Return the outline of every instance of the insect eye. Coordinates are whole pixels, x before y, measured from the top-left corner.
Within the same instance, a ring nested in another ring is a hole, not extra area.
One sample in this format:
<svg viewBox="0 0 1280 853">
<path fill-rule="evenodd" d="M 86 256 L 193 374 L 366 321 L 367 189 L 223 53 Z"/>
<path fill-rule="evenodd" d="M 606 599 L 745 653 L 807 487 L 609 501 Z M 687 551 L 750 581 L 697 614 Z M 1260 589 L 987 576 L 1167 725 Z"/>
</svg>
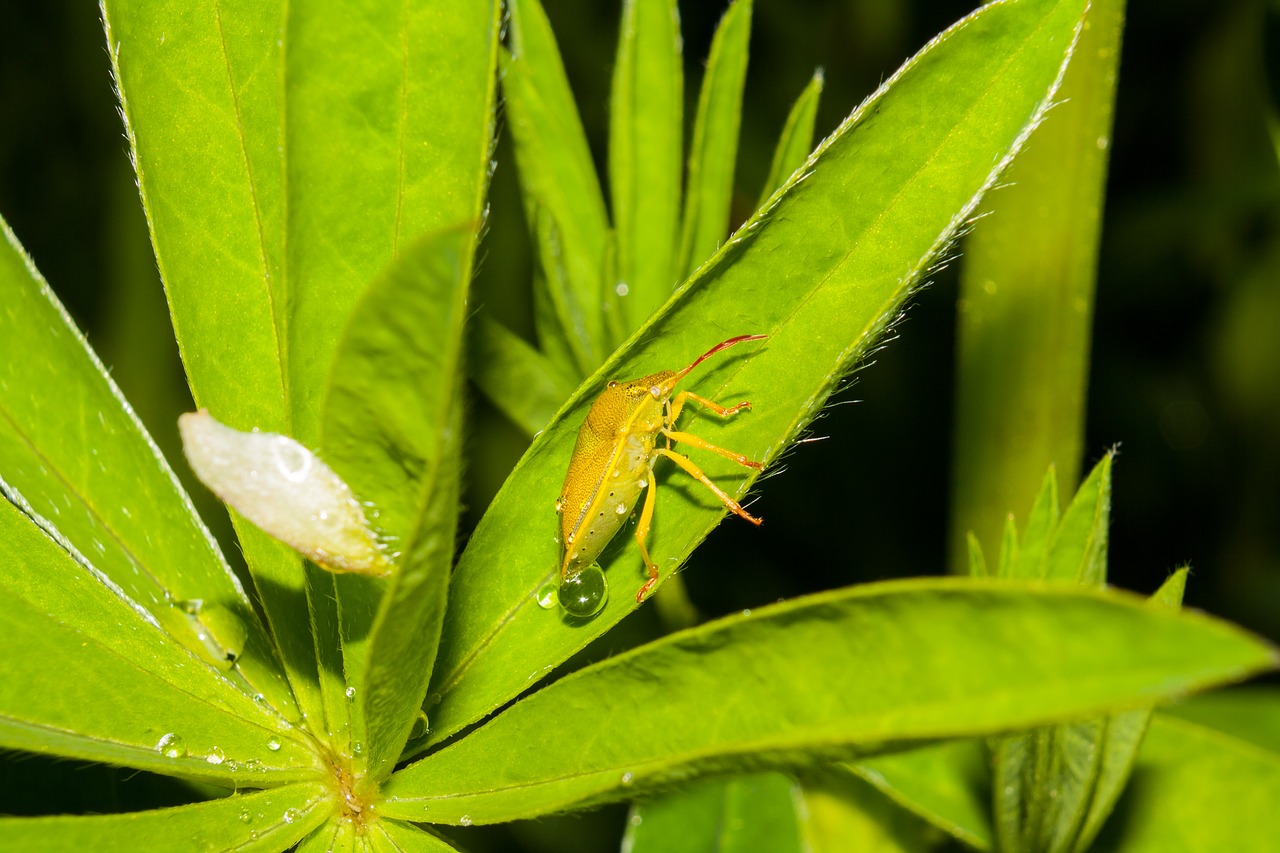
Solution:
<svg viewBox="0 0 1280 853">
<path fill-rule="evenodd" d="M 656 399 L 661 399 L 661 388 L 657 385 L 649 387 L 649 394 Z"/>
<path fill-rule="evenodd" d="M 612 380 L 607 383 L 607 388 L 612 388 L 616 387 L 619 383 L 615 380 Z"/>
</svg>

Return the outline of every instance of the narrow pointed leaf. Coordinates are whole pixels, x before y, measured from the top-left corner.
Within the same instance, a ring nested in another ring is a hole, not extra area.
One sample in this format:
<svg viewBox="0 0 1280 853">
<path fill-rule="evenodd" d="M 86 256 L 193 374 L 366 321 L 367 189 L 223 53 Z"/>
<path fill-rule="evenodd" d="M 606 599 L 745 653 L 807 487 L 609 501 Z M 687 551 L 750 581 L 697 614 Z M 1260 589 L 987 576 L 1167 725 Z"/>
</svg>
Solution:
<svg viewBox="0 0 1280 853">
<path fill-rule="evenodd" d="M 328 789 L 313 781 L 228 797 L 179 807 L 113 815 L 0 818 L 0 835 L 10 849 L 39 853 L 43 851 L 92 850 L 105 853 L 137 851 L 142 844 L 148 851 L 181 853 L 192 850 L 276 851 L 290 848 L 325 820 L 332 806 Z"/>
<path fill-rule="evenodd" d="M 1133 779 L 1119 805 L 1118 812 L 1092 850 L 1132 853 L 1228 850 L 1266 850 L 1273 846 L 1280 828 L 1274 804 L 1280 799 L 1280 755 L 1205 727 L 1157 713 L 1153 719 L 1139 756 Z"/>
<path fill-rule="evenodd" d="M 481 314 L 470 324 L 468 344 L 468 368 L 470 377 L 490 401 L 530 438 L 541 430 L 573 392 L 575 384 L 562 374 L 559 368 L 528 343 L 489 316 Z"/>
<path fill-rule="evenodd" d="M 897 803 L 976 850 L 987 851 L 995 849 L 994 831 L 991 821 L 989 799 L 981 796 L 989 784 L 988 758 L 982 743 L 975 740 L 955 740 L 908 751 L 868 758 L 848 767 L 851 771 L 874 786 Z"/>
<path fill-rule="evenodd" d="M 1100 585 L 1106 582 L 1107 550 L 1110 506 L 1112 453 L 1108 453 L 1094 468 L 1067 508 L 1049 549 L 1044 576 L 1049 579 L 1071 580 L 1090 585 Z"/>
<path fill-rule="evenodd" d="M 727 239 L 742 110 L 742 95 L 747 69 L 752 0 L 737 0 L 724 15 L 712 41 L 698 105 L 689 157 L 682 232 L 676 272 L 681 279 L 690 274 Z"/>
<path fill-rule="evenodd" d="M 315 772 L 314 754 L 282 716 L 237 688 L 226 675 L 169 638 L 150 615 L 99 574 L 91 572 L 7 501 L 0 500 L 0 563 L 6 567 L 0 582 L 0 632 L 5 638 L 5 654 L 0 657 L 0 746 L 97 761 L 218 782 L 276 782 L 305 777 Z"/>
<path fill-rule="evenodd" d="M 537 0 L 515 0 L 508 4 L 510 53 L 503 56 L 502 79 L 505 111 L 514 140 L 517 165 L 528 221 L 534 227 L 543 210 L 556 225 L 554 246 L 544 244 L 553 236 L 533 227 L 545 268 L 549 256 L 563 268 L 563 276 L 544 277 L 544 286 L 560 288 L 559 300 L 567 305 L 570 316 L 580 318 L 581 326 L 563 326 L 560 334 L 571 335 L 593 368 L 607 353 L 600 321 L 601 280 L 608 225 L 602 190 L 557 46 L 545 14 Z"/>
<path fill-rule="evenodd" d="M 758 206 L 763 206 L 774 192 L 786 183 L 793 173 L 803 165 L 813 147 L 813 136 L 817 112 L 824 81 L 823 73 L 820 68 L 814 74 L 791 108 L 779 137 Z"/>
<path fill-rule="evenodd" d="M 291 434 L 291 386 L 286 377 L 288 285 L 284 259 L 285 176 L 282 150 L 284 3 L 271 1 L 226 8 L 222 5 L 156 4 L 134 0 L 104 0 L 104 20 L 125 122 L 157 261 L 194 400 L 231 428 Z M 296 605 L 304 587 L 302 559 L 233 513 L 232 519 L 290 682 L 304 715 L 321 716 L 315 662 L 304 611 Z"/>
<path fill-rule="evenodd" d="M 251 692 L 260 692 L 295 721 L 298 713 L 269 641 L 245 593 L 162 456 L 92 351 L 24 253 L 6 224 L 0 221 L 5 239 L 0 248 L 0 290 L 5 308 L 0 313 L 0 479 L 25 505 L 154 617 L 172 637 L 223 668 L 236 660 Z"/>
<path fill-rule="evenodd" d="M 1083 10 L 1083 0 L 990 5 L 939 37 L 854 114 L 813 156 L 803 180 L 796 179 L 683 287 L 675 300 L 586 384 L 536 439 L 477 527 L 455 571 L 437 675 L 433 680 L 432 739 L 439 740 L 511 699 L 633 610 L 643 571 L 627 530 L 601 558 L 613 591 L 604 610 L 590 622 L 569 622 L 536 606 L 536 592 L 557 575 L 561 556 L 554 509 L 580 424 L 592 399 L 610 379 L 626 379 L 684 366 L 717 341 L 744 333 L 769 333 L 770 340 L 737 347 L 702 366 L 681 387 L 713 399 L 752 401 L 754 408 L 726 421 L 691 413 L 680 420 L 709 441 L 766 463 L 787 448 L 839 384 L 841 375 L 872 350 L 923 274 L 1050 99 Z M 725 514 L 721 505 L 695 483 L 686 491 L 664 488 L 669 476 L 662 464 L 650 551 L 666 578 Z M 737 464 L 694 449 L 690 452 L 709 477 L 740 498 L 753 482 Z"/>
<path fill-rule="evenodd" d="M 629 330 L 638 326 L 671 295 L 679 278 L 676 262 L 680 208 L 683 137 L 683 79 L 678 9 L 675 0 L 625 0 L 610 103 L 609 178 L 616 243 L 616 276 L 620 287 L 626 286 L 622 306 Z"/>
<path fill-rule="evenodd" d="M 703 781 L 633 805 L 622 847 L 632 853 L 655 853 L 659 851 L 674 853 L 749 853 L 762 850 L 800 853 L 804 850 L 797 813 L 795 783 L 785 776 L 770 773 Z"/>
<path fill-rule="evenodd" d="M 322 423 L 322 447 L 325 455 L 376 513 L 374 524 L 398 553 L 387 579 L 350 577 L 336 578 L 342 622 L 345 678 L 356 691 L 353 705 L 356 740 L 365 744 L 358 757 L 375 777 L 394 763 L 422 704 L 436 651 L 453 554 L 458 508 L 463 331 L 475 231 L 469 227 L 431 235 L 408 249 L 385 276 L 369 288 L 355 310 L 336 356 Z"/>
<path fill-rule="evenodd" d="M 482 823 L 523 818 L 602 801 L 637 797 L 679 779 L 706 773 L 793 766 L 875 753 L 914 741 L 974 736 L 1096 714 L 1107 709 L 1138 706 L 1276 666 L 1277 650 L 1233 626 L 1201 615 L 1158 610 L 1131 596 L 1079 588 L 961 579 L 921 579 L 871 585 L 794 600 L 685 631 L 579 671 L 522 700 L 476 731 L 392 776 L 382 810 L 388 816 L 444 823 Z M 636 709 L 621 718 L 616 709 Z"/>
<path fill-rule="evenodd" d="M 1058 502 L 1058 490 L 1055 470 L 1051 467 L 1045 476 L 1019 540 L 1018 557 L 1012 571 L 1012 577 L 1027 579 L 1044 579 L 1049 549 L 1059 525 L 1060 513 Z"/>
</svg>

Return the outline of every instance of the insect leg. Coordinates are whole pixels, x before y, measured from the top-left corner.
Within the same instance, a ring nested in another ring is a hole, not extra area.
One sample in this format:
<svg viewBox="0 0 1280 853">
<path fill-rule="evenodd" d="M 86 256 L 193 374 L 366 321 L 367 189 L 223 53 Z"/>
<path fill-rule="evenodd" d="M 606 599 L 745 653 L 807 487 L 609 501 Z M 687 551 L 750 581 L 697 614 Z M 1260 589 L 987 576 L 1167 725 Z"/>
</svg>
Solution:
<svg viewBox="0 0 1280 853">
<path fill-rule="evenodd" d="M 635 537 L 642 555 L 649 578 L 636 594 L 637 603 L 642 602 L 658 581 L 658 567 L 652 560 L 646 548 L 645 541 L 649 532 L 656 502 L 656 485 L 651 464 L 647 472 L 648 489 L 635 532 Z"/>
<path fill-rule="evenodd" d="M 709 488 L 726 507 L 739 516 L 756 525 L 760 525 L 763 520 L 750 514 L 735 500 L 714 483 L 693 461 L 682 455 L 663 448 L 657 448 L 655 453 L 671 459 L 688 473 Z M 714 449 L 718 452 L 728 453 L 720 449 L 706 444 L 707 449 Z M 759 463 L 751 463 L 757 467 Z"/>
<path fill-rule="evenodd" d="M 745 455 L 719 447 L 694 434 L 671 430 L 663 428 L 662 434 L 669 439 L 694 447 L 710 451 L 729 459 L 741 465 L 759 470 L 763 467 L 761 463 L 753 461 Z"/>
<path fill-rule="evenodd" d="M 721 417 L 729 417 L 743 410 L 752 408 L 750 401 L 744 401 L 732 406 L 725 407 L 709 399 L 687 391 L 682 391 L 674 396 L 669 404 L 667 425 L 673 424 L 686 402 L 695 402 L 709 409 Z"/>
</svg>

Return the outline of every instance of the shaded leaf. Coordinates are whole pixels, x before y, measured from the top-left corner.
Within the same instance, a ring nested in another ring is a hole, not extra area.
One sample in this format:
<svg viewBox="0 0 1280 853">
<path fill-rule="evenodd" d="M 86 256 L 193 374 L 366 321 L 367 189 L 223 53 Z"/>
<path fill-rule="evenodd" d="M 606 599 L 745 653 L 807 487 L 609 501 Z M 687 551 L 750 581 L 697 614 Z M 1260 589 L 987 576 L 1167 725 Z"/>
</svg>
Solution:
<svg viewBox="0 0 1280 853">
<path fill-rule="evenodd" d="M 515 143 L 516 160 L 527 213 L 543 262 L 542 286 L 561 289 L 554 300 L 567 306 L 568 315 L 580 319 L 582 326 L 566 325 L 560 328 L 592 368 L 605 356 L 604 332 L 600 326 L 601 280 L 609 224 L 599 181 L 551 28 L 538 0 L 514 0 L 508 3 L 510 52 L 502 55 L 502 80 L 505 110 Z M 542 210 L 555 225 L 554 234 L 537 225 Z M 549 260 L 564 273 L 553 276 L 545 269 Z"/>
<path fill-rule="evenodd" d="M 801 853 L 804 848 L 801 837 L 794 782 L 784 776 L 772 773 L 704 781 L 642 802 L 632 807 L 622 846 L 633 853 L 652 853 L 656 851 L 675 853 L 748 853 L 761 850 Z"/>
<path fill-rule="evenodd" d="M 713 37 L 695 119 L 685 192 L 682 234 L 675 272 L 680 280 L 690 274 L 709 257 L 728 236 L 742 106 L 742 94 L 746 76 L 752 7 L 752 0 L 736 0 L 725 13 Z"/>
<path fill-rule="evenodd" d="M 823 73 L 820 68 L 814 74 L 791 108 L 779 137 L 758 206 L 763 206 L 774 192 L 786 183 L 793 173 L 803 165 L 813 147 L 812 139 L 818 106 L 824 81 Z"/>
<path fill-rule="evenodd" d="M 985 851 L 994 850 L 995 840 L 986 792 L 991 787 L 986 751 L 982 743 L 975 740 L 954 740 L 916 749 L 869 758 L 848 767 L 851 771 L 874 786 L 900 805 L 974 849 Z"/>
<path fill-rule="evenodd" d="M 679 278 L 676 266 L 681 190 L 683 123 L 683 79 L 678 8 L 675 0 L 624 0 L 610 102 L 609 179 L 616 248 L 616 281 L 627 289 L 622 304 L 627 330 L 637 328 L 671 295 Z"/>
<path fill-rule="evenodd" d="M 487 315 L 481 314 L 471 323 L 468 335 L 468 367 L 471 378 L 491 402 L 530 438 L 540 431 L 572 393 L 575 382 L 563 375 L 557 366 L 517 335 Z"/>
</svg>

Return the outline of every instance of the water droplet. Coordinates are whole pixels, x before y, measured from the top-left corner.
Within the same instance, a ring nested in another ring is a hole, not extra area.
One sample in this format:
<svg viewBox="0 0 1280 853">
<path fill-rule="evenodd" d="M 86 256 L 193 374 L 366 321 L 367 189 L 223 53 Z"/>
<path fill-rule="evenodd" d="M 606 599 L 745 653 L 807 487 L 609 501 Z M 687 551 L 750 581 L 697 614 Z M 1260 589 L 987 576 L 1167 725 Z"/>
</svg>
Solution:
<svg viewBox="0 0 1280 853">
<path fill-rule="evenodd" d="M 252 817 L 250 813 L 246 810 L 239 812 L 238 818 L 242 823 L 247 824 L 251 823 Z"/>
<path fill-rule="evenodd" d="M 620 502 L 615 506 L 615 512 L 619 515 L 623 515 L 627 512 L 627 508 L 625 504 Z"/>
<path fill-rule="evenodd" d="M 205 757 L 206 762 L 213 765 L 221 765 L 225 760 L 225 755 L 222 750 L 214 746 Z"/>
<path fill-rule="evenodd" d="M 271 751 L 275 752 L 280 750 L 282 745 L 280 739 L 272 735 L 267 742 L 267 748 Z"/>
<path fill-rule="evenodd" d="M 298 809 L 294 808 L 287 808 L 282 815 L 282 819 L 285 824 L 291 824 L 300 817 L 300 813 Z"/>
<path fill-rule="evenodd" d="M 199 614 L 203 606 L 203 599 L 190 599 L 179 602 L 178 606 L 186 613 L 193 616 Z"/>
<path fill-rule="evenodd" d="M 355 741 L 352 746 L 352 754 L 356 756 L 362 755 L 364 748 L 363 743 L 359 741 Z"/>
<path fill-rule="evenodd" d="M 314 458 L 310 452 L 293 440 L 285 436 L 276 436 L 273 448 L 274 461 L 278 472 L 286 479 L 293 482 L 301 482 L 305 480 L 309 472 Z"/>
<path fill-rule="evenodd" d="M 616 285 L 615 290 L 618 296 L 625 297 L 629 292 L 629 288 L 627 284 L 621 282 Z"/>
<path fill-rule="evenodd" d="M 187 756 L 187 748 L 184 739 L 176 733 L 170 733 L 163 735 L 156 747 L 167 757 L 175 759 Z"/>
<path fill-rule="evenodd" d="M 612 473 L 612 478 L 617 478 L 620 476 L 621 472 L 620 468 L 615 468 Z"/>
<path fill-rule="evenodd" d="M 412 726 L 410 734 L 410 740 L 416 740 L 426 736 L 429 731 L 429 721 L 427 715 L 420 710 Z"/>
<path fill-rule="evenodd" d="M 558 587 L 553 583 L 547 583 L 536 591 L 535 599 L 540 607 L 544 609 L 551 609 L 557 606 L 557 599 Z"/>
<path fill-rule="evenodd" d="M 634 777 L 633 773 L 629 771 L 622 773 L 620 782 L 624 786 L 629 786 L 633 783 Z"/>
<path fill-rule="evenodd" d="M 460 826 L 468 826 L 472 825 L 472 818 L 468 815 L 464 815 L 460 817 L 459 822 Z"/>
<path fill-rule="evenodd" d="M 564 579 L 557 590 L 557 597 L 560 605 L 569 615 L 580 618 L 589 618 L 601 611 L 607 601 L 608 587 L 603 572 L 598 565 L 592 564 L 570 577 Z"/>
<path fill-rule="evenodd" d="M 646 480 L 642 479 L 638 481 L 638 488 L 642 490 L 646 488 L 648 484 Z"/>
<path fill-rule="evenodd" d="M 347 687 L 345 691 L 345 696 L 349 699 L 353 699 L 356 695 L 356 689 L 353 687 Z"/>
</svg>

